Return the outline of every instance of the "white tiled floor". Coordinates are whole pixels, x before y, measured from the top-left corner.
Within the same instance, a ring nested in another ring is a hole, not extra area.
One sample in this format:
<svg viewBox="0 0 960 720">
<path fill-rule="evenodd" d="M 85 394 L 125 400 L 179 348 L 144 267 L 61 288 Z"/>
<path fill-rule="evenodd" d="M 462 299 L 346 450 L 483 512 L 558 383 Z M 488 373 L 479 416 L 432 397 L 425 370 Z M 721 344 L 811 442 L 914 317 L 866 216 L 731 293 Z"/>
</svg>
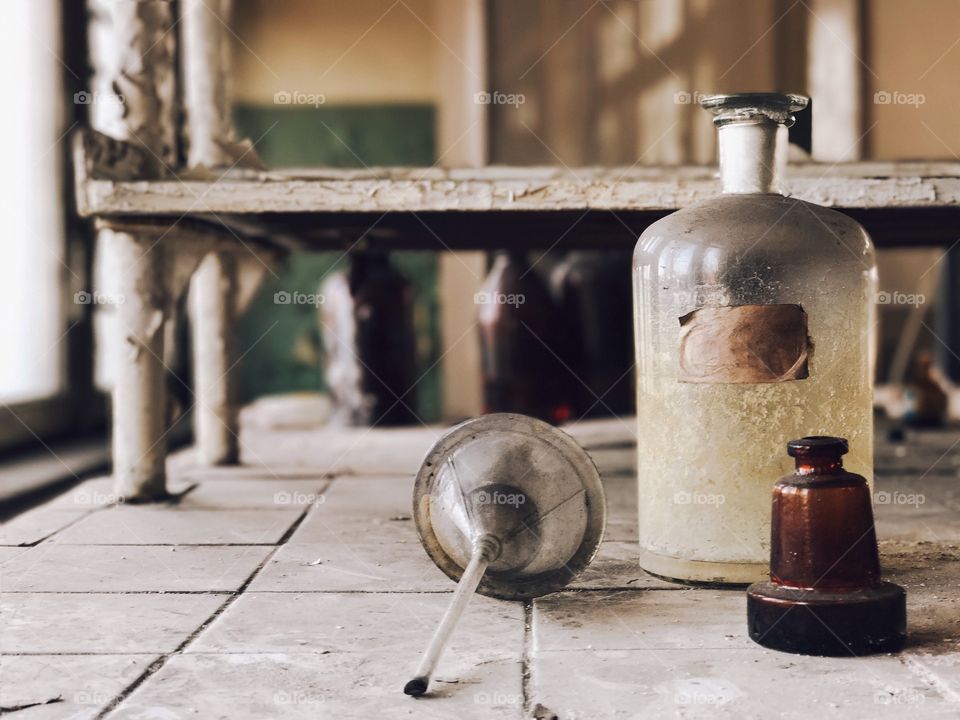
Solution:
<svg viewBox="0 0 960 720">
<path fill-rule="evenodd" d="M 960 562 L 952 454 L 922 480 L 915 474 L 878 474 L 879 491 L 925 493 L 919 506 L 877 505 L 883 560 L 890 578 L 908 587 L 911 642 L 900 656 L 824 659 L 781 654 L 758 647 L 747 638 L 743 592 L 684 588 L 645 575 L 636 564 L 634 483 L 623 467 L 628 451 L 597 454 L 608 492 L 608 537 L 594 563 L 565 591 L 525 605 L 475 597 L 445 656 L 429 696 L 415 701 L 400 692 L 449 600 L 453 585 L 425 556 L 410 517 L 412 475 L 329 476 L 304 470 L 305 460 L 276 475 L 249 468 L 183 472 L 177 478 L 200 484 L 176 504 L 110 508 L 110 483 L 95 479 L 7 524 L 0 532 L 0 645 L 4 652 L 0 705 L 8 709 L 42 702 L 11 717 L 36 718 L 336 718 L 405 717 L 444 718 L 649 718 L 960 718 Z M 942 454 L 924 437 L 927 455 Z"/>
</svg>

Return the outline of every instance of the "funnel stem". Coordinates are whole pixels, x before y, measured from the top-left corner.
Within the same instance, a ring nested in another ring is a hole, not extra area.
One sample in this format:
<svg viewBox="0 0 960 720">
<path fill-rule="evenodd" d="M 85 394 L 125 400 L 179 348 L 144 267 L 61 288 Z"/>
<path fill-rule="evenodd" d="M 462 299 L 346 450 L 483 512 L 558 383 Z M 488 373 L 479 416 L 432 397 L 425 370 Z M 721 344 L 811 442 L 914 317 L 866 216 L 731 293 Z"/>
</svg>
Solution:
<svg viewBox="0 0 960 720">
<path fill-rule="evenodd" d="M 415 677 L 405 685 L 404 692 L 409 695 L 418 696 L 426 692 L 431 677 L 443 652 L 455 626 L 483 577 L 488 565 L 497 556 L 500 543 L 493 535 L 484 535 L 477 540 L 470 560 L 458 584 L 452 601 L 433 636 L 419 664 Z"/>
</svg>

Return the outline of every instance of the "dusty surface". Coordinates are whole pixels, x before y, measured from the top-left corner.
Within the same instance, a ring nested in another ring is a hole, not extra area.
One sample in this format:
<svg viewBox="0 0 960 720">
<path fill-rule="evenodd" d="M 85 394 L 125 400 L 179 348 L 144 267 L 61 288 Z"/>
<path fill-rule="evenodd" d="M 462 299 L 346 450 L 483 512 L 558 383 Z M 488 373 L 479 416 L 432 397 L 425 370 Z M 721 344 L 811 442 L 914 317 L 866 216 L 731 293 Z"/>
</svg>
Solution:
<svg viewBox="0 0 960 720">
<path fill-rule="evenodd" d="M 628 718 L 637 717 L 724 718 L 960 718 L 960 454 L 955 433 L 925 433 L 900 446 L 878 446 L 876 511 L 885 571 L 908 589 L 910 645 L 900 656 L 822 659 L 781 654 L 755 646 L 746 635 L 742 591 L 682 588 L 646 575 L 636 566 L 635 485 L 630 473 L 632 451 L 610 447 L 592 451 L 606 481 L 610 530 L 597 559 L 568 590 L 526 605 L 476 598 L 443 659 L 431 697 L 413 701 L 400 691 L 449 599 L 452 585 L 421 550 L 410 516 L 413 457 L 430 444 L 434 431 L 392 435 L 365 456 L 346 441 L 338 447 L 345 457 L 317 466 L 325 444 L 305 429 L 280 438 L 264 430 L 250 445 L 277 453 L 278 465 L 194 471 L 183 456 L 170 465 L 180 487 L 197 485 L 176 504 L 118 508 L 108 482 L 94 479 L 0 528 L 0 648 L 0 704 L 12 718 L 358 718 L 381 717 L 469 718 Z M 607 445 L 604 433 L 582 432 L 589 445 Z"/>
<path fill-rule="evenodd" d="M 331 212 L 419 212 L 446 211 L 673 210 L 716 195 L 720 187 L 713 167 L 621 168 L 492 167 L 448 170 L 437 168 L 306 169 L 263 172 L 236 169 L 226 173 L 193 173 L 182 180 L 115 180 L 116 171 L 89 156 L 104 144 L 91 140 L 75 145 L 77 204 L 81 215 L 153 215 L 194 213 Z M 871 162 L 828 165 L 811 163 L 790 166 L 783 183 L 785 194 L 822 205 L 843 208 L 912 207 L 943 207 L 956 205 L 960 198 L 960 164 L 949 162 L 901 163 Z"/>
</svg>

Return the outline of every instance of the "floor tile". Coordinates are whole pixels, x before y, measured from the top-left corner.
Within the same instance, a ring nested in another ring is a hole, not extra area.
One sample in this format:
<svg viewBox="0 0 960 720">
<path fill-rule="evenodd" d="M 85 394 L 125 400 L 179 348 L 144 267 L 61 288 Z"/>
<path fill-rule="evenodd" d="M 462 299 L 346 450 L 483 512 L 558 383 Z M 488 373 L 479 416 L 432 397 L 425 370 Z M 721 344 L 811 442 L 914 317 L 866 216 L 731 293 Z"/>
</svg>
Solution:
<svg viewBox="0 0 960 720">
<path fill-rule="evenodd" d="M 534 647 L 541 651 L 586 649 L 605 650 L 676 648 L 694 649 L 751 647 L 752 643 L 747 634 L 745 594 L 741 591 L 723 591 L 703 589 L 651 590 L 576 592 L 562 592 L 534 601 L 533 627 Z"/>
<path fill-rule="evenodd" d="M 613 650 L 549 652 L 536 656 L 531 665 L 531 700 L 562 718 L 664 718 L 668 717 L 718 719 L 758 718 L 844 720 L 851 718 L 910 718 L 914 720 L 956 717 L 957 705 L 945 699 L 933 683 L 916 676 L 895 657 L 874 658 L 867 667 L 861 658 L 817 658 L 779 653 L 758 648 L 746 650 Z"/>
<path fill-rule="evenodd" d="M 92 545 L 88 546 L 44 543 L 5 561 L 0 554 L 0 587 L 5 592 L 173 592 L 196 591 L 235 591 L 262 564 L 273 548 L 268 546 L 226 547 L 185 546 L 177 547 Z"/>
<path fill-rule="evenodd" d="M 414 479 L 413 475 L 385 477 L 341 477 L 334 480 L 324 494 L 323 506 L 319 508 L 326 514 L 340 516 L 359 515 L 365 517 L 374 517 L 387 518 L 399 515 L 410 515 L 412 511 Z"/>
<path fill-rule="evenodd" d="M 445 656 L 428 696 L 416 699 L 401 694 L 413 666 L 376 651 L 363 655 L 355 653 L 301 654 L 182 655 L 171 658 L 163 668 L 139 688 L 109 716 L 113 720 L 194 720 L 230 720 L 274 718 L 297 720 L 368 718 L 416 718 L 425 720 L 522 718 L 522 676 L 520 659 L 506 654 L 478 663 L 467 657 Z"/>
<path fill-rule="evenodd" d="M 0 546 L 21 546 L 32 545 L 78 521 L 86 515 L 90 513 L 90 509 L 60 509 L 40 507 L 21 514 L 0 525 Z"/>
<path fill-rule="evenodd" d="M 881 561 L 885 579 L 900 584 L 907 591 L 908 646 L 921 652 L 960 652 L 960 546 L 929 543 L 913 543 L 897 541 L 882 541 L 880 545 Z"/>
<path fill-rule="evenodd" d="M 357 542 L 338 537 L 336 541 L 324 543 L 289 543 L 280 548 L 254 580 L 250 587 L 251 591 L 322 591 L 409 592 L 452 591 L 456 585 L 434 565 L 418 541 L 377 543 Z"/>
<path fill-rule="evenodd" d="M 290 543 L 329 543 L 336 544 L 357 542 L 419 542 L 412 514 L 412 480 L 405 478 L 337 478 L 323 494 L 323 503 L 313 506 L 304 521 L 290 538 Z"/>
<path fill-rule="evenodd" d="M 288 430 L 271 432 L 241 430 L 241 460 L 246 465 L 253 466 L 257 465 L 288 470 L 297 467 L 307 467 L 316 472 L 355 475 L 380 475 L 413 474 L 419 469 L 422 459 L 447 427 L 422 427 L 396 428 L 338 428 L 330 427 L 319 430 Z"/>
<path fill-rule="evenodd" d="M 569 586 L 572 589 L 613 589 L 617 588 L 630 589 L 645 588 L 682 589 L 684 586 L 667 582 L 648 574 L 640 568 L 638 556 L 639 550 L 637 543 L 609 541 L 602 543 L 595 558 Z"/>
<path fill-rule="evenodd" d="M 0 600 L 0 653 L 160 653 L 172 651 L 207 619 L 226 600 L 223 595 L 176 594 L 97 594 L 5 593 Z"/>
<path fill-rule="evenodd" d="M 604 534 L 604 540 L 615 542 L 619 542 L 638 543 L 639 531 L 637 521 L 635 518 L 626 519 L 608 518 Z"/>
<path fill-rule="evenodd" d="M 62 493 L 47 503 L 46 507 L 60 509 L 90 510 L 121 502 L 125 499 L 114 491 L 114 483 L 111 477 L 99 477 L 84 481 Z"/>
<path fill-rule="evenodd" d="M 914 505 L 906 503 L 895 505 L 878 505 L 876 492 L 874 498 L 874 507 L 877 538 L 887 540 L 921 541 L 943 543 L 960 544 L 960 512 L 954 509 L 933 503 Z M 906 494 L 904 498 L 909 499 L 912 495 Z M 891 500 L 894 494 L 889 493 Z"/>
<path fill-rule="evenodd" d="M 151 655 L 36 655 L 32 656 L 6 656 L 0 659 L 0 707 L 8 708 L 43 703 L 11 714 L 12 717 L 25 720 L 88 720 L 93 718 L 140 675 L 159 656 Z"/>
<path fill-rule="evenodd" d="M 179 510 L 161 506 L 120 506 L 102 510 L 79 522 L 54 538 L 57 543 L 83 544 L 273 544 L 279 541 L 302 513 L 300 508 L 277 510 Z"/>
<path fill-rule="evenodd" d="M 386 594 L 271 593 L 247 592 L 236 601 L 187 648 L 186 652 L 262 653 L 313 652 L 351 652 L 384 654 L 397 662 L 415 664 L 450 602 L 449 593 L 421 594 L 400 593 Z M 477 596 L 472 599 L 444 657 L 465 654 L 477 659 L 521 652 L 524 632 L 522 604 Z"/>
<path fill-rule="evenodd" d="M 314 509 L 306 517 L 289 539 L 288 544 L 299 544 L 303 543 L 339 545 L 345 543 L 349 545 L 357 542 L 378 543 L 419 543 L 415 524 L 409 515 L 395 516 L 391 519 L 382 517 L 342 516 L 335 517 L 319 512 Z"/>
<path fill-rule="evenodd" d="M 286 509 L 324 503 L 323 490 L 330 481 L 325 479 L 313 479 L 293 480 L 268 478 L 264 479 L 225 479 L 182 481 L 171 485 L 171 493 L 195 485 L 173 505 L 180 510 L 253 509 Z"/>
</svg>

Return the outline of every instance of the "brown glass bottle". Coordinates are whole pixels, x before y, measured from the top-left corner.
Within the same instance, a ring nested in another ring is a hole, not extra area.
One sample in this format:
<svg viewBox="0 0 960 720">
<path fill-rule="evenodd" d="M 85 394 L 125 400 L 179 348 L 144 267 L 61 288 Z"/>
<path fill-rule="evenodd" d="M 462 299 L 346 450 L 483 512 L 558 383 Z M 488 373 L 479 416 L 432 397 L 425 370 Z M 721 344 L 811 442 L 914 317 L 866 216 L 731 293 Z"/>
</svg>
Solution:
<svg viewBox="0 0 960 720">
<path fill-rule="evenodd" d="M 350 266 L 346 277 L 332 277 L 323 285 L 322 330 L 326 352 L 326 376 L 334 402 L 334 418 L 344 424 L 393 426 L 416 423 L 416 351 L 414 321 L 414 299 L 412 283 L 390 263 L 388 255 L 381 251 L 366 250 L 350 254 Z"/>
<path fill-rule="evenodd" d="M 476 297 L 481 348 L 485 412 L 516 412 L 556 423 L 566 421 L 571 414 L 569 401 L 563 392 L 576 381 L 563 366 L 563 335 L 562 320 L 546 285 L 531 266 L 524 253 L 519 251 L 498 251 L 495 256 L 491 269 Z"/>
<path fill-rule="evenodd" d="M 632 304 L 631 257 L 629 253 L 576 251 L 570 253 L 555 269 L 550 280 L 561 313 L 569 332 L 565 350 L 565 363 L 581 382 L 572 381 L 573 412 L 576 417 L 591 417 L 632 414 L 634 405 L 632 336 L 623 330 L 632 325 Z"/>
<path fill-rule="evenodd" d="M 788 443 L 788 453 L 796 459 L 796 472 L 781 478 L 773 489 L 770 582 L 755 583 L 748 590 L 748 617 L 750 637 L 762 645 L 784 651 L 818 655 L 842 655 L 898 651 L 903 645 L 906 628 L 905 592 L 899 586 L 882 581 L 869 490 L 865 478 L 844 470 L 841 457 L 848 451 L 846 439 L 832 437 L 808 437 Z"/>
</svg>

